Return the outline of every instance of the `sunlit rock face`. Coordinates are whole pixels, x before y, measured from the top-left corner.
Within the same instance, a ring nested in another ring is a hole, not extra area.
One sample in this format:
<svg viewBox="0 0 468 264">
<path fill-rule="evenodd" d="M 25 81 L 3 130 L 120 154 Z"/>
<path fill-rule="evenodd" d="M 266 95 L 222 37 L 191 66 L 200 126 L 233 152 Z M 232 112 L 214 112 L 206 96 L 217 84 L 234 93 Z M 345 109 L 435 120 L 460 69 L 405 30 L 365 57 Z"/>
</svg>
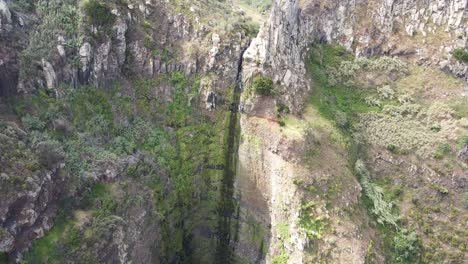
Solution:
<svg viewBox="0 0 468 264">
<path fill-rule="evenodd" d="M 354 1 L 326 1 L 288 0 L 275 2 L 270 18 L 245 54 L 246 61 L 244 79 L 247 80 L 258 72 L 265 72 L 276 82 L 281 83 L 283 98 L 293 112 L 297 112 L 304 107 L 303 100 L 310 88 L 303 76 L 305 72 L 304 57 L 311 42 L 332 42 L 341 44 L 358 56 L 393 55 L 409 57 L 426 65 L 434 65 L 452 73 L 468 81 L 466 64 L 449 60 L 453 51 L 457 48 L 464 48 L 468 46 L 467 0 L 437 1 L 384 1 L 380 0 Z"/>
</svg>

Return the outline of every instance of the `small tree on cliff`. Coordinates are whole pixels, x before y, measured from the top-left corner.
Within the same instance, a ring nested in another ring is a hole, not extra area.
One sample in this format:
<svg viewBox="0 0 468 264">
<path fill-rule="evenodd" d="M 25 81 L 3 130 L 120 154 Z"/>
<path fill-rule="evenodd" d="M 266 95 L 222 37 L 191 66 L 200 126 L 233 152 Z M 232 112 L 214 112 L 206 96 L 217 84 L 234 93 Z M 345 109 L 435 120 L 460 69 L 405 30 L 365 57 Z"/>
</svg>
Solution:
<svg viewBox="0 0 468 264">
<path fill-rule="evenodd" d="M 263 77 L 256 77 L 253 81 L 253 86 L 255 93 L 259 94 L 260 95 L 267 96 L 272 94 L 273 86 L 273 82 L 271 78 Z"/>
</svg>

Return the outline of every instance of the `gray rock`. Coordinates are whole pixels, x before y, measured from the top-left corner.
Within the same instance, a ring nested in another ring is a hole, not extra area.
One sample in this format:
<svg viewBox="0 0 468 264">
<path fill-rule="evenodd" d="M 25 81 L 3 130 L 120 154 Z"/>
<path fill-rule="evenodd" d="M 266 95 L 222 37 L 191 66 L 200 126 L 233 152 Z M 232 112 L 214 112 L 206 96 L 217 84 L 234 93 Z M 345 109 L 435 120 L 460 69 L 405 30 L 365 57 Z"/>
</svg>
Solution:
<svg viewBox="0 0 468 264">
<path fill-rule="evenodd" d="M 126 38 L 125 36 L 127 32 L 127 25 L 124 20 L 120 19 L 119 18 L 116 24 L 115 23 L 114 29 L 116 33 L 116 40 L 114 44 L 116 48 L 116 53 L 118 65 L 121 67 L 124 64 L 126 56 L 126 47 L 127 49 L 126 42 Z"/>
<path fill-rule="evenodd" d="M 12 20 L 11 13 L 5 1 L 4 0 L 0 0 L 0 36 L 4 34 L 3 33 L 9 32 L 12 28 Z"/>
<path fill-rule="evenodd" d="M 459 151 L 458 156 L 458 158 L 463 162 L 468 164 L 468 145 L 466 145 Z"/>
<path fill-rule="evenodd" d="M 55 88 L 57 81 L 57 77 L 54 69 L 51 63 L 43 59 L 42 60 L 42 67 L 44 75 L 45 81 L 46 79 L 46 84 L 48 89 L 52 89 Z"/>
<path fill-rule="evenodd" d="M 0 227 L 0 252 L 8 252 L 12 250 L 14 245 L 14 237 L 6 230 Z"/>
</svg>

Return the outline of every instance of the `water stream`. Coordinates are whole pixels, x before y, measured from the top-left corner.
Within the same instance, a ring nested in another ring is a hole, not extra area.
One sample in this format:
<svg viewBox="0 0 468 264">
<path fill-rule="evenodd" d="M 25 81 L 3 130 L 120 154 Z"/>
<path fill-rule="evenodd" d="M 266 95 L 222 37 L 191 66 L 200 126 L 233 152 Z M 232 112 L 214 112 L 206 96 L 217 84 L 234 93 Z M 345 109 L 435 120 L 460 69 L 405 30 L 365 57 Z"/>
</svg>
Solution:
<svg viewBox="0 0 468 264">
<path fill-rule="evenodd" d="M 243 55 L 248 46 L 248 44 L 241 52 L 239 60 L 232 98 L 232 102 L 229 109 L 230 111 L 228 123 L 227 144 L 225 151 L 225 163 L 223 177 L 221 187 L 221 195 L 217 210 L 218 212 L 218 227 L 217 225 L 218 240 L 215 259 L 217 263 L 232 263 L 234 259 L 234 245 L 237 238 L 236 231 L 236 223 L 238 216 L 238 208 L 236 200 L 234 196 L 234 183 L 235 179 L 238 155 L 238 146 L 240 130 L 239 123 L 239 111 L 240 99 L 242 88 L 242 71 Z"/>
</svg>

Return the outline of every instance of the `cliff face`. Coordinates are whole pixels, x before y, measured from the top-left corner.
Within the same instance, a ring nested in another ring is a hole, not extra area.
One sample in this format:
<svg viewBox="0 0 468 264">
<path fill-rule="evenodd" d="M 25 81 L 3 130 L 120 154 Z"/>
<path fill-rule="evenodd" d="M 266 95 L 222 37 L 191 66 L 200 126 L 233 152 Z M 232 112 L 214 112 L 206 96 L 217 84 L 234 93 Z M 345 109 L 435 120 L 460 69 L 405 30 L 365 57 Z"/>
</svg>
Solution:
<svg viewBox="0 0 468 264">
<path fill-rule="evenodd" d="M 0 262 L 43 261 L 49 262 L 65 260 L 59 252 L 69 252 L 65 259 L 70 262 L 81 261 L 123 263 L 149 263 L 191 261 L 211 262 L 217 247 L 218 207 L 223 169 L 224 111 L 228 109 L 242 51 L 248 44 L 252 28 L 246 25 L 248 19 L 225 4 L 192 2 L 144 1 L 107 2 L 97 1 L 44 1 L 17 3 L 1 0 L 0 5 L 0 45 L 1 173 L 2 201 L 0 205 Z M 168 132 L 171 143 L 160 147 L 160 138 L 149 144 L 149 138 L 161 135 L 150 131 L 156 127 Z M 107 128 L 91 132 L 89 124 L 103 125 Z M 120 134 L 133 128 L 134 132 L 124 137 Z M 149 154 L 143 148 L 153 148 L 153 154 Z M 198 144 L 200 152 L 196 154 L 194 144 Z M 76 120 L 82 113 L 88 118 Z M 164 159 L 174 163 L 169 167 Z M 185 146 L 190 145 L 190 156 Z"/>
<path fill-rule="evenodd" d="M 0 1 L 0 262 L 101 263 L 324 263 L 463 263 L 466 254 L 467 126 L 468 64 L 454 56 L 455 50 L 468 48 L 468 0 L 427 1 L 419 0 L 275 0 L 268 18 L 258 33 L 248 14 L 261 21 L 261 12 L 248 1 L 171 1 L 149 0 L 109 1 L 46 0 L 42 1 Z M 267 89 L 258 91 L 254 80 L 260 77 Z"/>
<path fill-rule="evenodd" d="M 64 1 L 63 6 L 54 1 L 46 2 L 44 10 L 38 5 L 35 12 L 20 9 L 11 11 L 6 3 L 1 1 L 1 13 L 2 55 L 2 66 L 7 70 L 1 80 L 3 94 L 30 93 L 38 89 L 47 89 L 52 90 L 63 83 L 75 86 L 83 85 L 108 86 L 114 81 L 138 76 L 151 77 L 175 71 L 182 71 L 189 75 L 211 73 L 218 76 L 219 83 L 211 83 L 209 89 L 216 86 L 221 91 L 232 83 L 236 73 L 236 64 L 242 45 L 247 45 L 244 33 L 237 32 L 232 36 L 225 35 L 220 37 L 219 33 L 212 33 L 212 26 L 207 26 L 200 21 L 206 13 L 197 4 L 182 7 L 160 1 L 136 1 L 126 4 L 110 4 L 105 11 L 111 14 L 96 14 L 110 17 L 109 21 L 100 22 L 92 21 L 84 14 L 80 14 L 80 7 L 76 1 Z M 56 14 L 46 8 L 62 8 L 64 12 L 70 9 L 69 19 L 74 21 L 68 25 L 60 24 L 61 14 Z M 204 91 L 207 95 L 213 91 Z"/>
<path fill-rule="evenodd" d="M 297 112 L 304 106 L 302 100 L 310 89 L 303 77 L 305 73 L 304 56 L 309 45 L 313 42 L 328 42 L 339 43 L 358 56 L 388 55 L 406 57 L 425 65 L 433 65 L 454 74 L 467 82 L 467 65 L 450 58 L 455 48 L 467 48 L 467 1 L 463 0 L 453 1 L 276 1 L 269 19 L 246 53 L 246 61 L 244 78 L 248 79 L 253 74 L 263 71 L 273 78 L 275 82 L 281 82 L 283 97 L 292 111 Z"/>
<path fill-rule="evenodd" d="M 453 56 L 455 49 L 467 49 L 468 1 L 286 1 L 275 1 L 270 17 L 244 55 L 243 77 L 246 89 L 241 98 L 245 113 L 241 118 L 242 137 L 239 154 L 239 185 L 242 199 L 241 212 L 261 223 L 270 222 L 271 228 L 264 237 L 268 243 L 267 263 L 274 261 L 288 263 L 318 262 L 325 259 L 334 263 L 380 263 L 392 258 L 382 239 L 394 240 L 388 235 L 375 232 L 374 212 L 366 216 L 364 204 L 369 195 L 360 175 L 351 176 L 356 156 L 352 146 L 324 146 L 323 142 L 340 142 L 333 136 L 340 133 L 366 145 L 366 154 L 357 157 L 367 160 L 374 181 L 391 190 L 398 189 L 407 194 L 398 201 L 391 201 L 401 212 L 400 220 L 405 229 L 415 228 L 423 239 L 424 248 L 423 261 L 462 262 L 464 249 L 455 243 L 444 249 L 435 249 L 447 239 L 423 230 L 428 225 L 437 230 L 442 230 L 448 221 L 453 223 L 455 237 L 462 236 L 460 226 L 466 207 L 456 202 L 466 190 L 466 163 L 457 157 L 463 150 L 463 138 L 467 128 L 463 124 L 467 114 L 448 109 L 451 114 L 443 118 L 418 119 L 428 114 L 417 109 L 418 117 L 402 119 L 392 127 L 377 131 L 367 123 L 369 117 L 353 111 L 348 117 L 346 110 L 371 98 L 354 99 L 341 94 L 349 89 L 371 95 L 384 86 L 396 93 L 409 94 L 416 107 L 435 107 L 439 103 L 456 110 L 455 104 L 465 104 L 468 87 L 468 65 Z M 431 134 L 420 135 L 433 146 L 408 138 L 403 140 L 413 145 L 402 154 L 391 147 L 405 148 L 397 135 L 405 134 L 416 137 L 416 130 L 407 129 L 405 122 L 421 122 L 420 131 L 431 130 L 421 123 L 439 123 L 451 132 L 436 140 Z M 361 57 L 381 57 L 391 57 L 402 61 L 403 68 L 390 73 L 377 73 L 370 67 L 361 72 L 358 65 L 373 62 Z M 455 212 L 449 221 L 441 211 L 428 213 L 430 205 L 425 205 L 426 212 L 419 210 L 410 196 L 427 199 L 435 199 Z M 266 76 L 273 80 L 274 91 L 270 97 L 253 93 L 255 77 Z M 328 53 L 315 50 L 318 43 L 341 44 L 352 56 L 346 59 L 344 50 Z M 300 224 L 309 207 L 315 208 L 311 214 L 315 236 L 306 236 L 307 228 Z M 451 146 L 447 158 L 436 157 L 437 144 Z M 450 197 L 441 198 L 433 188 L 446 185 Z M 339 181 L 341 199 L 333 199 L 334 188 L 332 179 Z M 284 114 L 285 105 L 291 112 L 303 117 L 297 122 Z M 347 63 L 333 65 L 337 53 Z M 324 76 L 315 73 L 320 66 L 328 67 Z M 447 160 L 454 166 L 445 170 L 439 170 Z M 402 166 L 392 172 L 388 169 L 398 163 Z M 356 118 L 362 122 L 357 127 L 351 119 Z M 242 248 L 251 248 L 256 243 L 247 243 Z M 326 210 L 320 207 L 321 202 L 328 204 Z M 374 106 L 386 108 L 380 101 Z M 319 188 L 321 195 L 311 196 Z M 319 232 L 321 223 L 328 227 Z M 451 180 L 444 180 L 444 175 L 451 175 Z M 324 116 L 332 122 L 325 125 Z M 310 166 L 303 160 L 310 160 L 314 165 Z M 343 74 L 337 82 L 335 74 Z M 382 127 L 386 116 L 381 114 Z M 451 76 L 458 78 L 454 84 Z M 386 179 L 392 183 L 382 184 Z"/>
</svg>

